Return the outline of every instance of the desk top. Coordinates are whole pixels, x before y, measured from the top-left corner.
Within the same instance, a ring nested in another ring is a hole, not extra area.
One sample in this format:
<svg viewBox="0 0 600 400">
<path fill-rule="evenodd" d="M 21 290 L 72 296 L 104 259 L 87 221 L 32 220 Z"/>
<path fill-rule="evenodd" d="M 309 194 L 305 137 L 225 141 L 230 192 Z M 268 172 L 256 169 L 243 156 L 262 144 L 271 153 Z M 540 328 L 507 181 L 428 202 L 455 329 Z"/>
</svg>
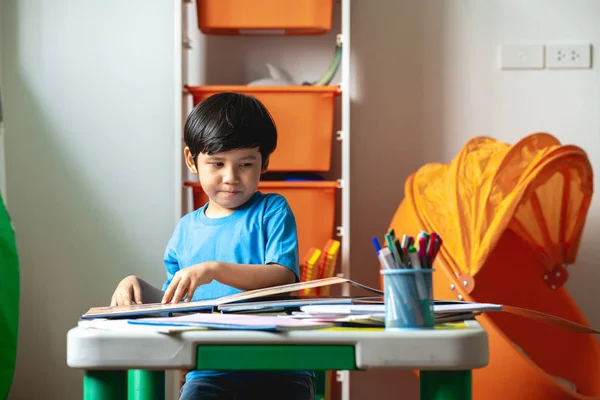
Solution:
<svg viewBox="0 0 600 400">
<path fill-rule="evenodd" d="M 354 345 L 356 369 L 392 368 L 396 369 L 445 370 L 460 370 L 484 367 L 489 362 L 488 335 L 475 320 L 430 329 L 388 331 L 381 329 L 357 328 L 337 328 L 295 331 L 280 333 L 252 331 L 200 330 L 168 335 L 143 329 L 103 330 L 87 328 L 86 321 L 80 321 L 79 326 L 70 330 L 67 335 L 67 363 L 70 367 L 88 369 L 188 369 L 196 366 L 197 345 L 254 345 L 258 346 L 273 345 Z M 116 325 L 127 325 L 126 321 L 109 321 Z"/>
</svg>

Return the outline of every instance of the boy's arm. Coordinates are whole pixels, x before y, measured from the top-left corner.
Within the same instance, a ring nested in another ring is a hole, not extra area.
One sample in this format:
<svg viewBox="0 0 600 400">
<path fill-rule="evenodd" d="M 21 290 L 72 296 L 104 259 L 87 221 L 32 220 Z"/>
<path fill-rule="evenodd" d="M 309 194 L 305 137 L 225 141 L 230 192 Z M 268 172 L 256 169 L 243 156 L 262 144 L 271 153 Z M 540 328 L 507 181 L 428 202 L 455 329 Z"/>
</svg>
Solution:
<svg viewBox="0 0 600 400">
<path fill-rule="evenodd" d="M 185 301 L 190 302 L 196 289 L 202 284 L 207 284 L 214 280 L 241 290 L 250 290 L 296 282 L 296 275 L 291 269 L 277 264 L 239 264 L 223 262 L 210 261 L 194 265 L 177 272 L 166 289 L 162 298 L 161 303 L 177 303 L 186 297 Z"/>
<path fill-rule="evenodd" d="M 250 290 L 293 283 L 296 281 L 296 276 L 292 270 L 281 265 L 273 263 L 264 265 L 250 265 L 218 262 L 214 267 L 214 279 L 222 283 L 236 288 L 242 290 Z"/>
</svg>

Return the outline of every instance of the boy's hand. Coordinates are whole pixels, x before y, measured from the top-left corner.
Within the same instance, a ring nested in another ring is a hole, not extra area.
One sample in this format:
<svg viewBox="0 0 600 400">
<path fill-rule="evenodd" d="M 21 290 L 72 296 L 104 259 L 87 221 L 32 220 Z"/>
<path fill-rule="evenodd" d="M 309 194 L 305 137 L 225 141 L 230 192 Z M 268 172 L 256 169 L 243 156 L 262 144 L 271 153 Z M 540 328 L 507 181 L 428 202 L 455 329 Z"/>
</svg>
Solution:
<svg viewBox="0 0 600 400">
<path fill-rule="evenodd" d="M 216 263 L 205 262 L 188 267 L 178 271 L 174 276 L 170 284 L 166 290 L 161 303 L 178 303 L 185 297 L 185 302 L 190 302 L 196 289 L 201 285 L 210 283 L 214 278 L 214 270 L 216 267 Z"/>
<path fill-rule="evenodd" d="M 119 306 L 135 304 L 142 304 L 142 291 L 139 278 L 133 275 L 125 278 L 119 283 L 112 297 L 111 302 L 111 306 Z"/>
</svg>

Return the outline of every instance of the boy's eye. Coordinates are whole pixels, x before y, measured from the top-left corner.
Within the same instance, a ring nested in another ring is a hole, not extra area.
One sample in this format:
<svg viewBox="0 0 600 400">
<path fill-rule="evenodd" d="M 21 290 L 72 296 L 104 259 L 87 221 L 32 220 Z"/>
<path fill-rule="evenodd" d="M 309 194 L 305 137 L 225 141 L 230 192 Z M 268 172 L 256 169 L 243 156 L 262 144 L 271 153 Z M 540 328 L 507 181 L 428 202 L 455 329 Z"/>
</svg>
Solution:
<svg viewBox="0 0 600 400">
<path fill-rule="evenodd" d="M 250 167 L 254 164 L 250 163 L 242 163 L 241 166 L 244 167 Z"/>
<path fill-rule="evenodd" d="M 216 167 L 222 167 L 224 164 L 221 162 L 214 162 L 210 164 L 213 166 Z"/>
</svg>

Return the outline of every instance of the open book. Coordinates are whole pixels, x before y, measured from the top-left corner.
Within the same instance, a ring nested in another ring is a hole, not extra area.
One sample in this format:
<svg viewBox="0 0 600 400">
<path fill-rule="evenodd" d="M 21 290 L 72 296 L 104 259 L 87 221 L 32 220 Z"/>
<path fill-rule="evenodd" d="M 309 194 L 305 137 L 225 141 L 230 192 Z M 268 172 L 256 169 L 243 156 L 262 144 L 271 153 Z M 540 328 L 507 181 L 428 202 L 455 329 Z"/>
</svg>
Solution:
<svg viewBox="0 0 600 400">
<path fill-rule="evenodd" d="M 221 305 L 228 304 L 261 298 L 266 298 L 307 289 L 343 283 L 348 283 L 369 290 L 382 296 L 382 291 L 369 287 L 348 279 L 339 277 L 330 277 L 321 279 L 253 290 L 245 291 L 215 299 L 185 303 L 167 304 L 154 303 L 126 306 L 115 306 L 95 307 L 91 308 L 80 318 L 84 319 L 135 317 L 152 314 L 184 312 L 201 311 L 210 311 Z"/>
</svg>

